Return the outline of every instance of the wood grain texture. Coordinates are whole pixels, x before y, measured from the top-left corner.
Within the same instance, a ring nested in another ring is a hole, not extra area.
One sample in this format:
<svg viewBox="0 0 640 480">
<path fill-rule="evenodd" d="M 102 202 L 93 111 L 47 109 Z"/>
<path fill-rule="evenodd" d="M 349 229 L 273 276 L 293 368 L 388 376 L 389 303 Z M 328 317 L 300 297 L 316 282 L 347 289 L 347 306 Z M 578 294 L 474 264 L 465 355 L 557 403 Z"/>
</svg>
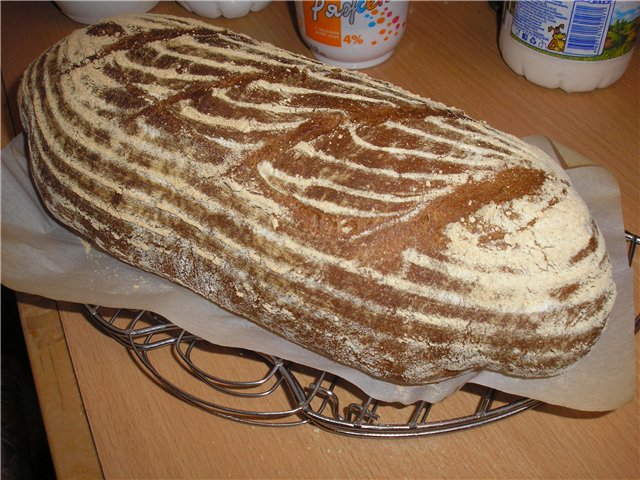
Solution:
<svg viewBox="0 0 640 480">
<path fill-rule="evenodd" d="M 19 293 L 17 297 L 22 325 L 43 418 L 46 427 L 49 445 L 56 473 L 59 478 L 99 478 L 102 474 L 91 433 L 89 429 L 83 404 L 69 354 L 57 306 L 55 301 L 32 295 Z"/>
<path fill-rule="evenodd" d="M 95 330 L 80 314 L 64 306 L 60 315 L 102 467 L 107 478 L 568 478 L 640 478 L 639 396 L 631 403 L 606 414 L 586 414 L 548 406 L 477 430 L 435 437 L 397 441 L 352 439 L 329 434 L 309 426 L 284 429 L 251 428 L 214 417 L 178 401 L 160 389 L 133 362 L 125 349 Z M 543 89 L 512 73 L 499 58 L 495 15 L 485 2 L 412 2 L 407 32 L 393 58 L 366 73 L 463 110 L 475 117 L 518 136 L 543 134 L 607 167 L 618 180 L 622 193 L 625 226 L 629 231 L 640 232 L 638 200 L 640 136 L 637 131 L 640 108 L 640 56 L 637 51 L 625 76 L 614 85 L 601 91 L 573 94 Z M 2 72 L 13 112 L 17 83 L 23 71 L 45 48 L 80 26 L 63 16 L 51 2 L 2 2 Z M 212 19 L 213 24 L 224 26 L 299 53 L 309 54 L 296 35 L 288 5 L 277 1 L 259 13 L 236 20 Z M 173 2 L 162 2 L 152 12 L 192 16 Z M 55 454 L 68 458 L 85 455 L 70 442 Z M 42 404 L 56 405 L 46 392 L 40 391 Z M 640 262 L 635 262 L 636 279 L 640 278 Z M 636 312 L 640 305 L 636 281 Z M 51 429 L 52 442 L 58 433 Z"/>
<path fill-rule="evenodd" d="M 4 81 L 2 81 L 2 87 L 0 99 L 1 103 L 0 117 L 1 123 L 0 127 L 1 139 L 1 147 L 4 148 L 11 140 L 15 134 L 14 125 L 9 108 L 6 90 L 4 85 Z"/>
<path fill-rule="evenodd" d="M 83 393 L 99 455 L 107 478 L 492 478 L 637 478 L 640 459 L 638 452 L 638 400 L 609 413 L 600 414 L 584 413 L 546 406 L 485 427 L 436 437 L 399 440 L 358 439 L 331 434 L 310 425 L 281 429 L 243 425 L 216 417 L 184 403 L 164 391 L 136 366 L 128 352 L 83 319 L 76 306 L 62 303 L 61 316 L 80 383 L 86 383 Z M 216 367 L 230 376 L 243 374 L 235 360 L 222 358 Z M 171 379 L 182 368 L 176 363 L 159 360 L 158 367 Z M 447 413 L 455 414 L 457 404 Z"/>
</svg>

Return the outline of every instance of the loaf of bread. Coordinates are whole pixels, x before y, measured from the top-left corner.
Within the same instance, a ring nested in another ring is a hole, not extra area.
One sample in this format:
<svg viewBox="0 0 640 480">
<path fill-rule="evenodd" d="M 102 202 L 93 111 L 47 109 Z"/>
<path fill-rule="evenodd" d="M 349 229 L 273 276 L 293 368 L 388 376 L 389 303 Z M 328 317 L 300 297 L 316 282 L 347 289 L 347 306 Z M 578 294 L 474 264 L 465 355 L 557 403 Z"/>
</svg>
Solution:
<svg viewBox="0 0 640 480">
<path fill-rule="evenodd" d="M 45 206 L 61 223 L 116 258 L 185 286 L 220 306 L 309 349 L 378 378 L 404 384 L 432 383 L 477 368 L 520 377 L 543 377 L 557 374 L 590 351 L 603 329 L 615 296 L 609 260 L 601 234 L 562 170 L 546 154 L 459 111 L 358 73 L 337 69 L 214 26 L 184 18 L 153 15 L 118 16 L 77 31 L 47 50 L 25 73 L 19 93 L 22 120 L 28 136 L 32 177 Z"/>
</svg>

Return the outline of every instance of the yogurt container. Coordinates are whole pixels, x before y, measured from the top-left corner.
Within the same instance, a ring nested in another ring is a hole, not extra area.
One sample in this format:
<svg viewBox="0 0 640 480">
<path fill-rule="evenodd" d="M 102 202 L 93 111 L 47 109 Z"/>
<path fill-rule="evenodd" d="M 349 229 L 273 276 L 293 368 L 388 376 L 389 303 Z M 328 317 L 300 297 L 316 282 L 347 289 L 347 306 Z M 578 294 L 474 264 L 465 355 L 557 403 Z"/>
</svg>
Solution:
<svg viewBox="0 0 640 480">
<path fill-rule="evenodd" d="M 363 69 L 382 63 L 392 55 L 406 28 L 408 1 L 381 0 L 377 1 L 337 1 L 323 0 L 307 1 L 297 0 L 296 5 L 296 13 L 298 28 L 303 39 L 317 59 L 329 64 L 352 69 Z"/>
<path fill-rule="evenodd" d="M 505 1 L 499 39 L 499 45 L 503 59 L 512 70 L 532 82 L 547 88 L 559 88 L 568 92 L 583 92 L 606 87 L 618 80 L 624 73 L 634 52 L 640 21 L 640 1 L 589 0 L 585 1 Z"/>
</svg>

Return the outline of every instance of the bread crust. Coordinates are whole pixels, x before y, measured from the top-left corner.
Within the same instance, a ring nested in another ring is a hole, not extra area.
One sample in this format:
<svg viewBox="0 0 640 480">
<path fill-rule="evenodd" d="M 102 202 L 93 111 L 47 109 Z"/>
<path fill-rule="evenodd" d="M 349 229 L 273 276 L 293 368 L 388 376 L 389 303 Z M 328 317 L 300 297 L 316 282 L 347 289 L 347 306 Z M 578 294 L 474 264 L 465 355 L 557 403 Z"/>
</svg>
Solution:
<svg viewBox="0 0 640 480">
<path fill-rule="evenodd" d="M 406 384 L 436 382 L 476 368 L 522 377 L 543 377 L 557 374 L 586 354 L 600 335 L 616 295 L 604 241 L 588 211 L 562 170 L 544 153 L 461 112 L 358 73 L 333 68 L 241 35 L 190 19 L 147 14 L 115 17 L 77 31 L 50 48 L 26 70 L 19 92 L 21 115 L 28 137 L 32 178 L 47 209 L 62 223 L 118 259 L 185 286 L 221 306 L 311 350 L 385 380 Z"/>
</svg>

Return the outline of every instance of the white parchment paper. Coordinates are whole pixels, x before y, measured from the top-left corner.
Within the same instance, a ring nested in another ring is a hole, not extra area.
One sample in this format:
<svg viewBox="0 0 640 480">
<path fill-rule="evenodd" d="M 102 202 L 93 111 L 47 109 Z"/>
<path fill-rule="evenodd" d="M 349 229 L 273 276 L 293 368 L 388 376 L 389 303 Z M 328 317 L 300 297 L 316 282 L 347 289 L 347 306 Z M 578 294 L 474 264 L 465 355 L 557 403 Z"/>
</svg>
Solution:
<svg viewBox="0 0 640 480">
<path fill-rule="evenodd" d="M 15 138 L 2 152 L 2 283 L 15 290 L 39 295 L 58 300 L 107 306 L 151 310 L 190 332 L 218 345 L 245 348 L 273 355 L 336 374 L 354 384 L 370 395 L 383 401 L 409 403 L 424 400 L 435 403 L 442 400 L 468 382 L 489 386 L 504 391 L 575 409 L 599 411 L 612 409 L 632 399 L 635 388 L 635 358 L 633 330 L 632 270 L 628 267 L 618 187 L 606 169 L 593 166 L 574 168 L 567 171 L 574 185 L 588 205 L 599 227 L 603 232 L 612 263 L 618 292 L 615 306 L 601 338 L 590 353 L 558 376 L 542 379 L 520 379 L 486 371 L 471 372 L 443 382 L 418 386 L 401 386 L 375 379 L 357 370 L 343 366 L 283 339 L 244 319 L 231 315 L 195 293 L 152 274 L 138 270 L 94 249 L 54 221 L 43 209 L 29 178 L 23 135 Z M 552 143 L 541 137 L 531 137 L 526 140 L 540 147 L 557 159 Z"/>
</svg>

